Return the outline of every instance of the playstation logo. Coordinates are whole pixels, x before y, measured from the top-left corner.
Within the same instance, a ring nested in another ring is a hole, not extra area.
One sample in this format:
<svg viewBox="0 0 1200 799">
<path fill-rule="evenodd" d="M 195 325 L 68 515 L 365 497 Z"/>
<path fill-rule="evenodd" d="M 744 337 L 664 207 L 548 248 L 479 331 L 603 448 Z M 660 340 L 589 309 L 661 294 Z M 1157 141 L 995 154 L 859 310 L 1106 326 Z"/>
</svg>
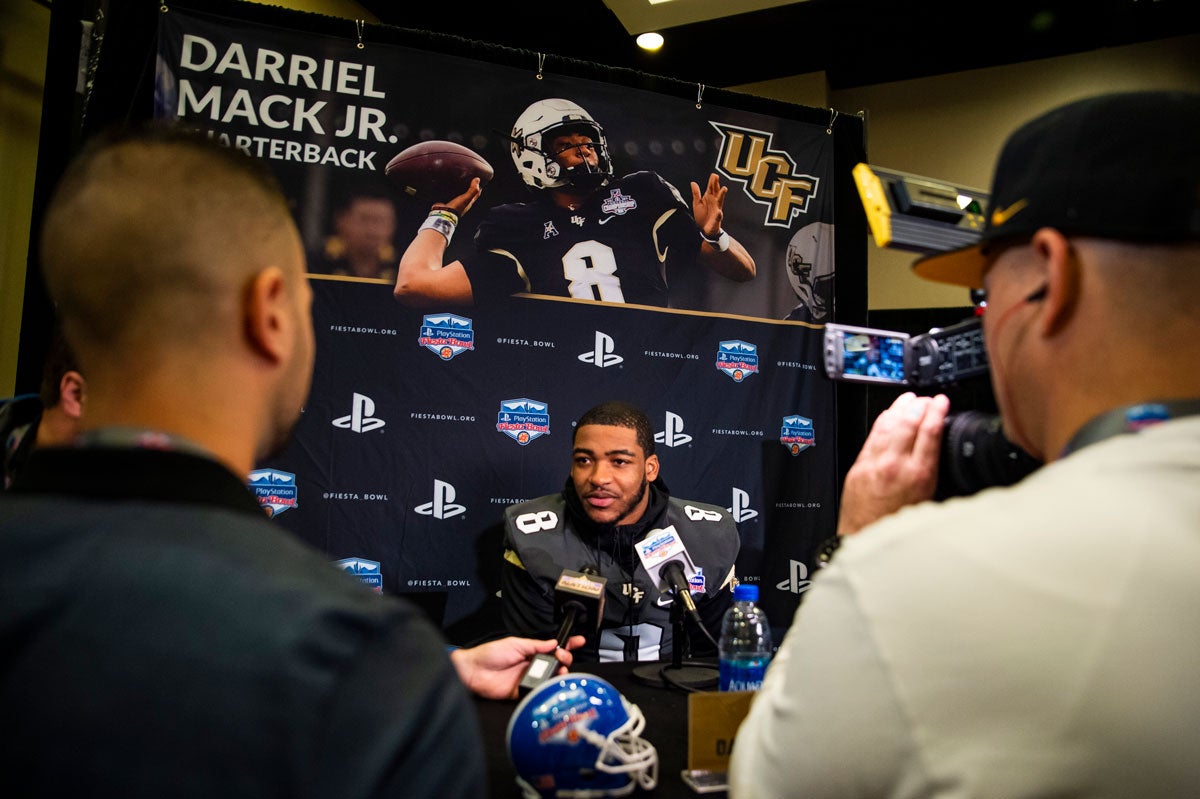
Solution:
<svg viewBox="0 0 1200 799">
<path fill-rule="evenodd" d="M 353 399 L 352 414 L 334 419 L 333 424 L 337 428 L 350 429 L 357 433 L 364 433 L 381 428 L 387 423 L 383 420 L 374 416 L 375 404 L 372 398 L 354 392 Z"/>
<path fill-rule="evenodd" d="M 432 501 L 415 507 L 415 511 L 419 514 L 432 517 L 439 520 L 445 520 L 464 513 L 466 509 L 465 505 L 455 503 L 456 493 L 454 486 L 441 480 L 434 479 L 434 497 Z"/>
<path fill-rule="evenodd" d="M 668 447 L 676 447 L 692 442 L 692 436 L 683 433 L 684 423 L 682 417 L 677 414 L 667 411 L 666 416 L 666 422 L 664 431 L 655 434 L 654 439 L 656 443 L 663 444 Z"/>
<path fill-rule="evenodd" d="M 734 487 L 732 491 L 732 507 L 727 508 L 733 517 L 734 521 L 738 523 L 752 519 L 758 516 L 758 511 L 749 507 L 749 496 L 747 492 L 741 489 Z"/>
<path fill-rule="evenodd" d="M 579 355 L 578 359 L 583 362 L 593 364 L 601 368 L 613 366 L 622 363 L 625 358 L 615 354 L 614 340 L 608 335 L 599 331 L 595 331 L 595 341 L 593 350 Z"/>
<path fill-rule="evenodd" d="M 790 560 L 790 574 L 788 578 L 778 583 L 776 586 L 779 590 L 787 591 L 794 594 L 799 594 L 806 590 L 811 586 L 811 582 L 808 578 L 808 570 L 804 563 L 794 560 Z"/>
</svg>

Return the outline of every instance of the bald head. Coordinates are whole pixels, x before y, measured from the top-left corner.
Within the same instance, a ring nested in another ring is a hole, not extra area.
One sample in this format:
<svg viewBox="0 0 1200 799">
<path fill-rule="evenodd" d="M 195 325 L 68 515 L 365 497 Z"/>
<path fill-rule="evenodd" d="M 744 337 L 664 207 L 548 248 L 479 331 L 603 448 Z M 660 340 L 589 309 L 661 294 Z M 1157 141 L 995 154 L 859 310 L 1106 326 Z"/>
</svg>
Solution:
<svg viewBox="0 0 1200 799">
<path fill-rule="evenodd" d="M 93 141 L 69 167 L 47 209 L 41 241 L 42 267 L 48 289 L 57 306 L 67 334 L 85 362 L 94 353 L 108 354 L 152 346 L 223 346 L 245 283 L 263 267 L 274 265 L 294 275 L 303 271 L 302 246 L 288 207 L 270 174 L 255 159 L 186 133 L 162 127 Z"/>
</svg>

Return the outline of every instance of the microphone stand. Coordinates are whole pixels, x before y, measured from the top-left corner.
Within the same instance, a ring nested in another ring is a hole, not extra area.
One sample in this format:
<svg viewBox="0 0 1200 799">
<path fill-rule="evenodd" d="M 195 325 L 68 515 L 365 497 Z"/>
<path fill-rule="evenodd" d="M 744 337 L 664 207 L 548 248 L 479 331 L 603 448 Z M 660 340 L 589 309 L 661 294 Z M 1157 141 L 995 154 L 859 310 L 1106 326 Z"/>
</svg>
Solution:
<svg viewBox="0 0 1200 799">
<path fill-rule="evenodd" d="M 716 666 L 696 661 L 684 660 L 684 648 L 690 649 L 690 639 L 687 633 L 685 623 L 686 615 L 676 589 L 676 596 L 671 608 L 670 617 L 673 633 L 672 657 L 670 664 L 654 663 L 635 667 L 632 676 L 640 682 L 656 687 L 673 687 L 689 692 L 715 689 L 719 683 L 719 672 Z"/>
</svg>

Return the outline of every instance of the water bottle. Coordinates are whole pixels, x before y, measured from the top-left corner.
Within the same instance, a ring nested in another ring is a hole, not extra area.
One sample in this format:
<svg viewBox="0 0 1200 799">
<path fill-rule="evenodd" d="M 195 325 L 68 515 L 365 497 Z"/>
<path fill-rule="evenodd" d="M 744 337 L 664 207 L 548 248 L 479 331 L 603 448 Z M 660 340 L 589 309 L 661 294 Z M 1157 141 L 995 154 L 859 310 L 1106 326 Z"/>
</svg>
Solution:
<svg viewBox="0 0 1200 799">
<path fill-rule="evenodd" d="M 719 643 L 719 691 L 755 690 L 760 689 L 763 677 L 772 655 L 772 640 L 770 628 L 765 613 L 756 605 L 759 594 L 757 585 L 738 584 L 734 591 L 734 602 L 724 615 Z"/>
</svg>

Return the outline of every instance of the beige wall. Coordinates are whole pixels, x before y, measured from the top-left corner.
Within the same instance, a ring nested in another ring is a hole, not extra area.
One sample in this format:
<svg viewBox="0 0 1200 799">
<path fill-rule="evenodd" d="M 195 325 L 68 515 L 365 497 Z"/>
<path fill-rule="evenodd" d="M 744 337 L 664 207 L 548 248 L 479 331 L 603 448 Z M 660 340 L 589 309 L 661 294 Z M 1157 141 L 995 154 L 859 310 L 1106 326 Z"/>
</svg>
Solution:
<svg viewBox="0 0 1200 799">
<path fill-rule="evenodd" d="M 0 187 L 0 287 L 0 397 L 11 396 L 14 386 L 29 235 L 50 13 L 49 9 L 29 0 L 0 0 Z"/>
<path fill-rule="evenodd" d="M 868 161 L 878 166 L 987 189 L 992 165 L 1006 134 L 1022 120 L 1067 100 L 1110 89 L 1200 87 L 1200 35 L 1021 64 L 831 92 L 823 74 L 809 74 L 739 87 L 738 91 L 810 106 L 835 108 L 841 113 L 863 113 L 866 123 Z M 40 111 L 50 11 L 32 0 L 0 0 L 0 183 L 5 189 L 0 194 L 0 398 L 14 391 Z M 870 247 L 868 271 L 868 304 L 873 309 L 961 306 L 969 301 L 962 290 L 923 282 L 910 275 L 911 254 Z M 271 0 L 273 5 L 352 19 L 377 20 L 351 0 Z"/>
<path fill-rule="evenodd" d="M 823 76 L 805 76 L 738 87 L 739 91 L 801 104 L 834 108 L 843 113 L 863 113 L 866 121 L 867 161 L 881 167 L 945 180 L 958 185 L 989 190 L 992 168 L 1005 138 L 1020 123 L 1063 102 L 1106 91 L 1154 88 L 1200 89 L 1200 36 L 1194 35 L 1019 64 L 837 91 L 827 89 Z M 869 247 L 868 280 L 868 308 L 881 309 L 962 306 L 970 302 L 965 290 L 923 281 L 911 275 L 912 253 Z"/>
</svg>

